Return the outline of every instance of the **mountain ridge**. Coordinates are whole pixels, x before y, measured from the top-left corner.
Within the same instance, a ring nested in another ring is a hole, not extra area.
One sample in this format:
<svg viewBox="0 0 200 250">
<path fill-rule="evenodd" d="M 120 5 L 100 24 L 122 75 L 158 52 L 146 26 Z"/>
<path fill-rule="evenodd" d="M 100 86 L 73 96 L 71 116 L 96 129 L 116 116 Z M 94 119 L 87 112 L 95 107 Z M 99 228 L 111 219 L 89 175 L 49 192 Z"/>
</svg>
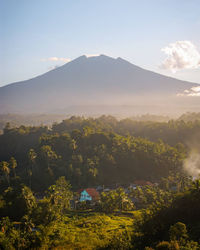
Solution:
<svg viewBox="0 0 200 250">
<path fill-rule="evenodd" d="M 177 94 L 184 93 L 184 90 L 189 89 L 193 87 L 200 86 L 199 84 L 180 80 L 166 76 L 144 69 L 129 62 L 119 57 L 117 59 L 104 55 L 89 57 L 83 55 L 63 65 L 31 79 L 18 82 L 11 83 L 0 88 L 0 113 L 17 112 L 35 112 L 40 109 L 44 112 L 66 108 L 75 105 L 100 105 L 109 104 L 123 105 L 129 103 L 134 104 L 138 103 L 137 100 L 141 99 L 139 102 L 140 104 L 145 97 L 145 102 L 165 99 L 169 98 L 175 98 Z"/>
<path fill-rule="evenodd" d="M 174 79 L 182 82 L 186 82 L 191 83 L 195 85 L 200 85 L 200 83 L 196 83 L 192 81 L 183 80 L 173 77 L 161 74 L 144 68 L 136 65 L 126 60 L 121 57 L 113 58 L 109 56 L 103 55 L 105 54 L 101 54 L 98 56 L 94 56 L 88 57 L 85 55 L 80 56 L 60 66 L 43 73 L 37 76 L 29 78 L 24 80 L 12 82 L 0 87 L 0 89 L 14 84 L 23 83 L 23 82 L 31 80 L 47 74 L 48 73 L 56 70 L 70 64 L 70 63 L 78 61 L 78 60 L 83 58 L 88 59 L 98 57 L 112 58 L 114 60 L 119 60 L 123 62 L 131 65 L 139 69 L 141 69 L 158 75 L 166 77 L 170 79 Z"/>
</svg>

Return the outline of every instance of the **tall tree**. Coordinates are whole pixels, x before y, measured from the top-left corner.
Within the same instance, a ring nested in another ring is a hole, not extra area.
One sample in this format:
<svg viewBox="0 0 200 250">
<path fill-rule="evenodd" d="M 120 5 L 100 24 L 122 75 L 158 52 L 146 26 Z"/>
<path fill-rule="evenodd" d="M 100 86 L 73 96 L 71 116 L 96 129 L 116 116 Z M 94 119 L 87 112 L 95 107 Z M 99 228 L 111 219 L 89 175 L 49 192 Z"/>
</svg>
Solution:
<svg viewBox="0 0 200 250">
<path fill-rule="evenodd" d="M 10 174 L 9 163 L 5 161 L 2 161 L 0 164 L 2 172 L 4 173 L 5 178 L 7 181 L 9 186 L 10 186 L 10 182 L 9 175 Z"/>
<path fill-rule="evenodd" d="M 33 166 L 35 165 L 35 161 L 37 156 L 36 151 L 35 153 L 34 149 L 30 149 L 28 153 L 28 157 L 30 168 L 28 171 L 29 175 L 29 185 L 31 188 L 31 182 L 33 171 Z"/>
<path fill-rule="evenodd" d="M 44 160 L 47 166 L 47 167 L 49 171 L 52 162 L 58 158 L 57 154 L 52 150 L 51 146 L 47 145 L 45 145 L 41 147 L 41 153 Z"/>
<path fill-rule="evenodd" d="M 11 168 L 12 168 L 15 179 L 16 177 L 16 171 L 15 170 L 17 166 L 17 162 L 15 158 L 13 157 L 11 157 L 9 163 Z"/>
<path fill-rule="evenodd" d="M 71 186 L 66 180 L 64 176 L 62 176 L 56 181 L 55 185 L 50 186 L 47 193 L 47 197 L 51 203 L 54 208 L 59 212 L 61 212 L 65 209 L 69 209 L 70 207 L 70 201 L 72 198 Z"/>
</svg>

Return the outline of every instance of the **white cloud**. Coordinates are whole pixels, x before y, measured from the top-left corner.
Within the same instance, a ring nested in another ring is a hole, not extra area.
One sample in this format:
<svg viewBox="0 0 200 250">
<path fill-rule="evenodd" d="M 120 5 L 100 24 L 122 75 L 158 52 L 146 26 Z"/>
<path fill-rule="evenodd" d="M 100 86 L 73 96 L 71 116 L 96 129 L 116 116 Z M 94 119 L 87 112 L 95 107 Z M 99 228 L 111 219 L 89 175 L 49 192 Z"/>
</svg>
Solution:
<svg viewBox="0 0 200 250">
<path fill-rule="evenodd" d="M 84 55 L 88 58 L 91 57 L 96 57 L 100 55 L 101 54 L 88 54 Z"/>
<path fill-rule="evenodd" d="M 177 94 L 177 96 L 200 96 L 200 86 L 196 86 L 194 87 L 193 87 L 188 90 L 187 89 L 182 93 Z"/>
<path fill-rule="evenodd" d="M 192 96 L 200 96 L 200 86 L 196 86 L 198 87 L 192 87 L 190 93 L 187 95 Z"/>
<path fill-rule="evenodd" d="M 168 46 L 160 50 L 163 51 L 167 56 L 167 57 L 163 62 L 161 66 L 164 69 L 168 69 L 175 73 L 177 70 L 184 69 L 194 69 L 200 67 L 200 54 L 195 46 L 192 42 L 188 41 L 177 41 L 177 42 L 169 44 Z"/>
<path fill-rule="evenodd" d="M 195 92 L 200 92 L 200 86 L 196 86 L 198 87 L 192 87 L 191 90 Z"/>
<path fill-rule="evenodd" d="M 42 59 L 42 61 L 54 61 L 59 62 L 57 61 L 65 62 L 69 62 L 72 60 L 68 58 L 66 58 L 60 57 L 62 58 L 56 57 L 48 57 L 50 58 Z"/>
<path fill-rule="evenodd" d="M 52 70 L 57 68 L 61 66 L 62 65 L 54 65 L 56 66 L 52 66 L 48 68 L 48 70 Z"/>
</svg>

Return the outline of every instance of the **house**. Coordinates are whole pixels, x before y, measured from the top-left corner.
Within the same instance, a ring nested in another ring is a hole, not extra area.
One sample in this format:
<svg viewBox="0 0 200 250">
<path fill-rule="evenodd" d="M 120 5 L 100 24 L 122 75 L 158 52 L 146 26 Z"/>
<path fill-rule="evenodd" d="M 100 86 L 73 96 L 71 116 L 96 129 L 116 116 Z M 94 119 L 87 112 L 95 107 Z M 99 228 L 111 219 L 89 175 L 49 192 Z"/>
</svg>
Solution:
<svg viewBox="0 0 200 250">
<path fill-rule="evenodd" d="M 130 184 L 129 187 L 129 189 L 136 189 L 137 187 L 137 185 L 135 184 Z"/>
<path fill-rule="evenodd" d="M 95 189 L 99 192 L 102 192 L 104 189 L 104 185 L 103 186 L 99 186 Z"/>
<path fill-rule="evenodd" d="M 106 188 L 102 191 L 104 192 L 108 192 L 112 190 L 109 188 Z"/>
<path fill-rule="evenodd" d="M 92 188 L 85 188 L 87 189 L 82 189 L 77 192 L 80 194 L 80 202 L 85 201 L 98 201 L 99 199 L 99 193 L 96 189 Z"/>
</svg>

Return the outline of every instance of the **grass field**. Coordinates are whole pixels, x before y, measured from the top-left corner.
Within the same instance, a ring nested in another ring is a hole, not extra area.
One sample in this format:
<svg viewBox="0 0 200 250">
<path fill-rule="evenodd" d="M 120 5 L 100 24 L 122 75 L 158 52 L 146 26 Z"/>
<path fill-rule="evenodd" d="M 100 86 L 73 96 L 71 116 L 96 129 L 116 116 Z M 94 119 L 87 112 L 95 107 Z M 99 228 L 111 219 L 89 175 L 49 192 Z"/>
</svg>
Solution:
<svg viewBox="0 0 200 250">
<path fill-rule="evenodd" d="M 105 247 L 110 242 L 117 237 L 121 238 L 122 235 L 126 235 L 127 238 L 131 235 L 133 228 L 133 220 L 135 216 L 139 216 L 139 212 L 135 211 L 128 214 L 127 213 L 113 214 L 105 215 L 107 214 L 97 213 L 88 211 L 86 212 L 73 212 L 68 214 L 64 217 L 60 223 L 51 224 L 48 228 L 44 228 L 46 237 L 48 234 L 48 242 L 46 242 L 44 238 L 42 242 L 46 243 L 56 249 L 100 249 Z M 58 236 L 56 239 L 56 235 Z"/>
</svg>

